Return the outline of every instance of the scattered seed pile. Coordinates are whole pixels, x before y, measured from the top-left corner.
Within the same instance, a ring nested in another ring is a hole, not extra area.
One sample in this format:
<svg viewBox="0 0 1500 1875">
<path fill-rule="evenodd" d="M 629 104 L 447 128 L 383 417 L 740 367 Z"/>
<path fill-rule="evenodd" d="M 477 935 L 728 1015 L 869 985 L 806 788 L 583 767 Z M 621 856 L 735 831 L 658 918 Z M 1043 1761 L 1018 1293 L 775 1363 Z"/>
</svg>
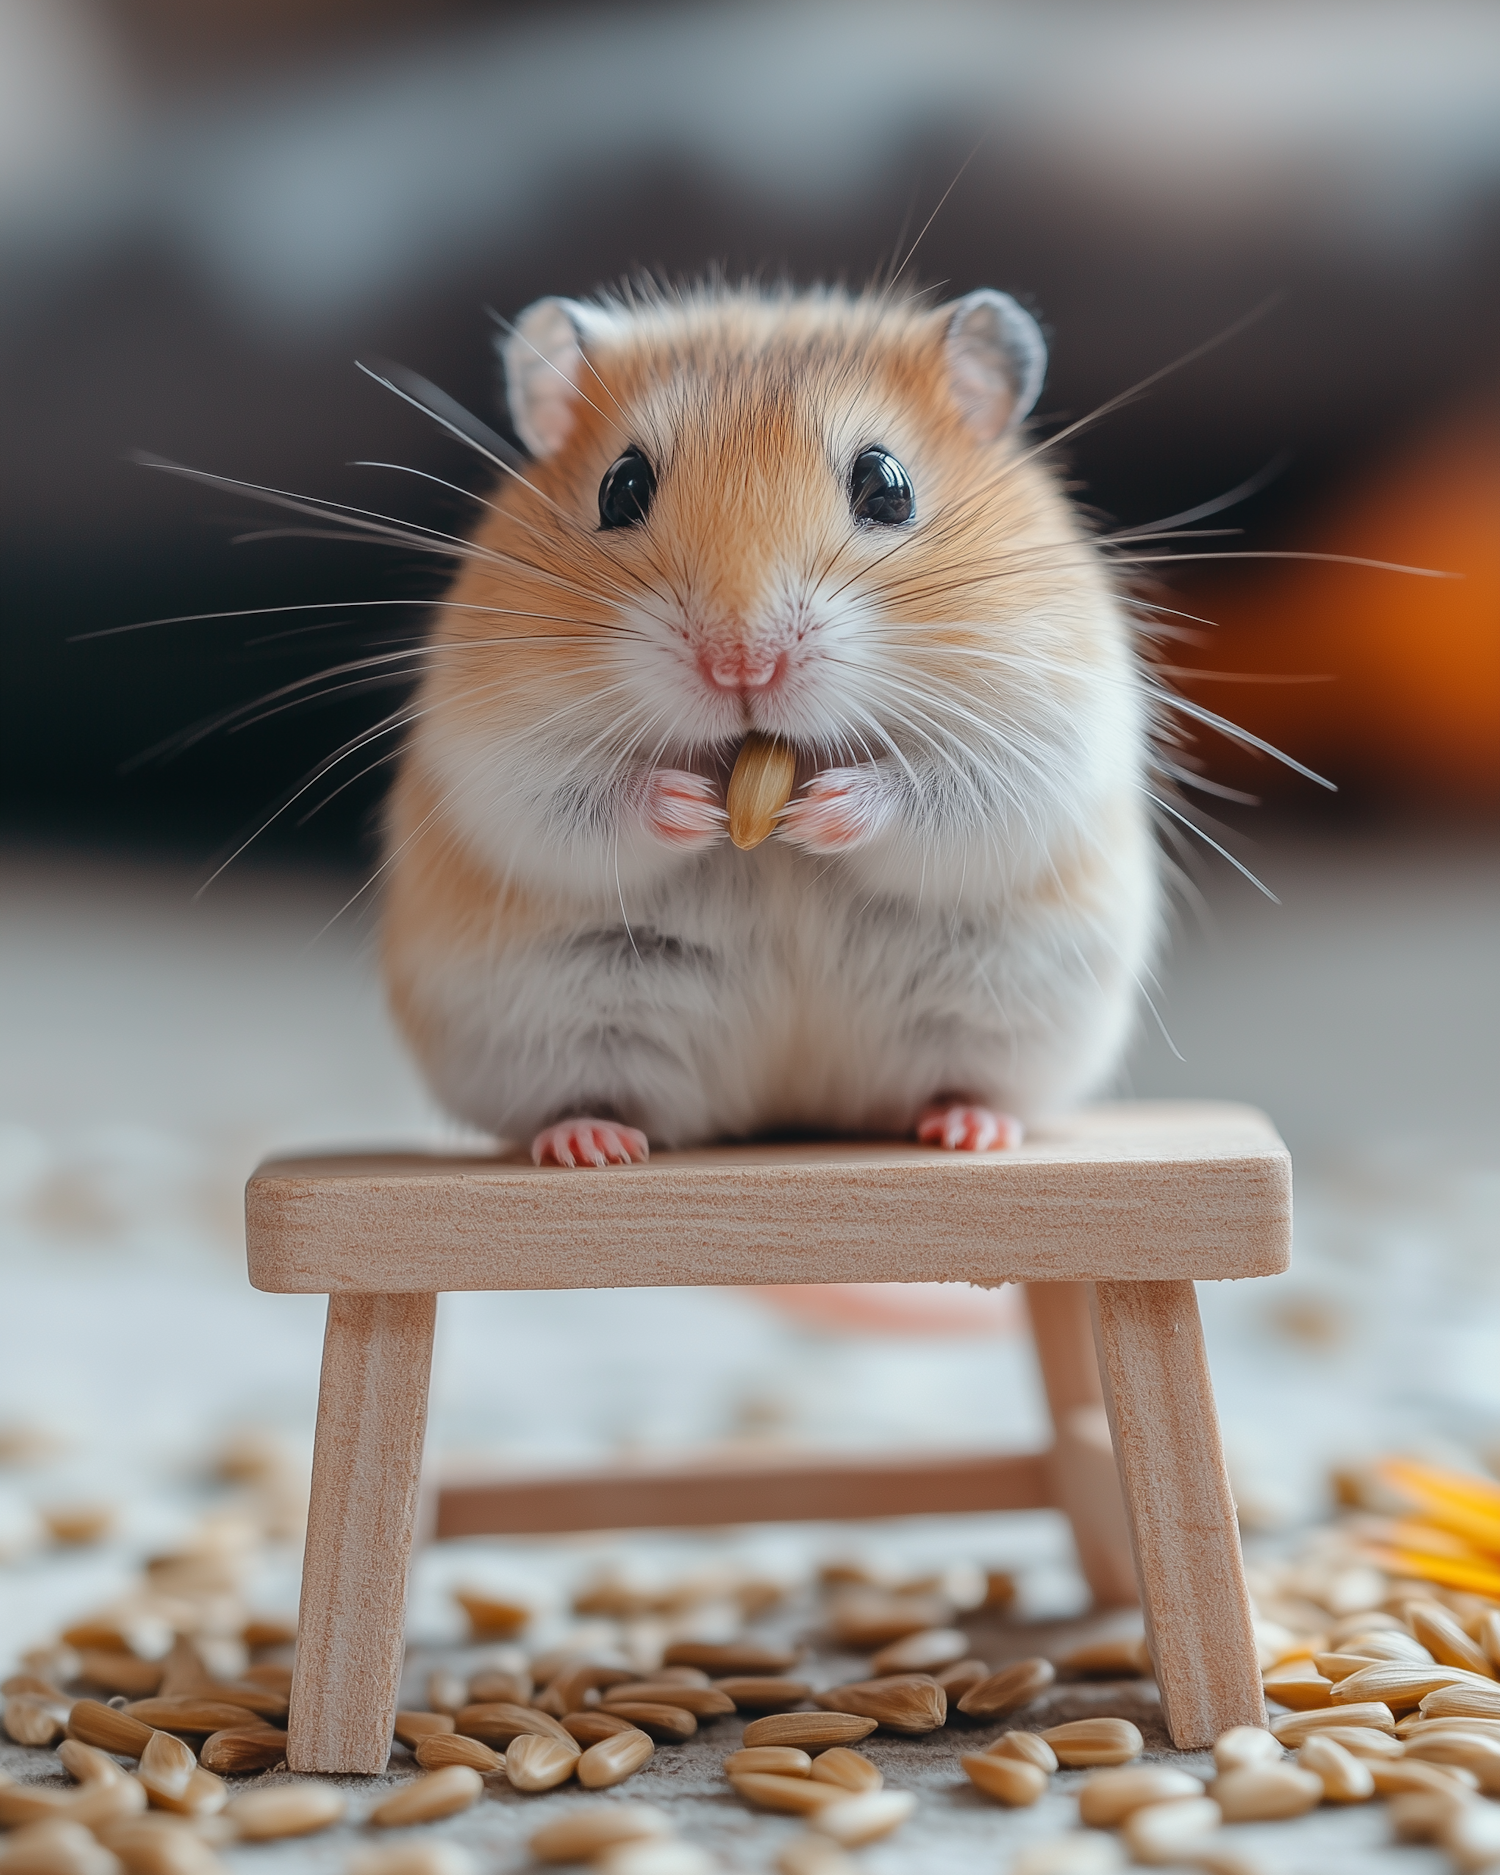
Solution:
<svg viewBox="0 0 1500 1875">
<path fill-rule="evenodd" d="M 244 1589 L 259 1547 L 296 1526 L 289 1481 L 250 1441 L 220 1462 L 244 1493 L 172 1553 L 151 1558 L 133 1590 L 28 1653 L 1 1687 L 12 1776 L 0 1776 L 0 1875 L 223 1875 L 248 1846 L 323 1835 L 347 1875 L 468 1875 L 497 1865 L 490 1838 L 463 1831 L 478 1818 L 506 1816 L 505 1869 L 566 1864 L 618 1875 L 709 1875 L 729 1867 L 817 1875 L 928 1867 L 953 1826 L 989 1846 L 984 1866 L 1015 1875 L 1076 1875 L 1138 1863 L 1243 1875 L 1283 1870 L 1297 1831 L 1382 1800 L 1380 1841 L 1435 1845 L 1458 1871 L 1500 1871 L 1500 1660 L 1500 1600 L 1417 1576 L 1422 1556 L 1454 1561 L 1403 1525 L 1398 1575 L 1390 1533 L 1366 1507 L 1250 1569 L 1271 1718 L 1269 1729 L 1237 1728 L 1216 1741 L 1211 1761 L 1167 1747 L 1138 1632 L 1068 1645 L 1008 1618 L 1013 1582 L 965 1563 L 916 1580 L 887 1579 L 857 1564 L 824 1567 L 809 1584 L 772 1583 L 726 1564 L 649 1593 L 609 1574 L 573 1596 L 574 1625 L 560 1645 L 526 1647 L 533 1611 L 480 1590 L 458 1590 L 472 1645 L 441 1658 L 411 1653 L 387 1780 L 290 1779 L 284 1768 L 293 1628 L 253 1612 Z M 109 1520 L 80 1506 L 53 1533 L 59 1542 L 93 1542 Z"/>
</svg>

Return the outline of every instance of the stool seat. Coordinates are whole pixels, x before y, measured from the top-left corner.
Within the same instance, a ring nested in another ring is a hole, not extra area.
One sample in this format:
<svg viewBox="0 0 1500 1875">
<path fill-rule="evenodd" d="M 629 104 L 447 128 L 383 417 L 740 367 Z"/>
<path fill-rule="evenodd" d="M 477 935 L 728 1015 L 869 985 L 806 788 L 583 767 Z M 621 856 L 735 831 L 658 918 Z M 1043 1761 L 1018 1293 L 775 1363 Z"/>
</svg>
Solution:
<svg viewBox="0 0 1500 1875">
<path fill-rule="evenodd" d="M 1204 1746 L 1231 1724 L 1264 1723 L 1265 1708 L 1193 1281 L 1271 1275 L 1288 1267 L 1291 1210 L 1290 1157 L 1263 1114 L 1225 1102 L 1100 1105 L 1036 1127 L 1018 1150 L 963 1155 L 903 1142 L 793 1142 L 658 1153 L 644 1166 L 568 1170 L 488 1157 L 382 1153 L 270 1160 L 250 1178 L 245 1199 L 250 1279 L 262 1291 L 329 1294 L 288 1753 L 292 1770 L 379 1773 L 387 1763 L 401 1662 L 406 1580 L 415 1524 L 437 1293 L 445 1291 L 916 1281 L 1024 1282 L 1055 1436 L 1049 1452 L 995 1457 L 991 1508 L 1054 1503 L 1068 1513 L 1095 1599 L 1119 1602 L 1138 1587 L 1168 1728 L 1179 1747 Z M 984 1462 L 959 1459 L 938 1486 L 909 1462 L 861 1472 L 842 1499 L 872 1516 L 928 1506 L 946 1488 L 956 1509 L 985 1507 Z M 518 1528 L 517 1504 L 552 1504 L 560 1520 L 528 1527 L 579 1528 L 577 1493 L 536 1491 L 472 1493 L 448 1528 Z M 805 1516 L 818 1497 L 805 1464 L 757 1481 L 752 1516 Z M 699 1474 L 641 1492 L 642 1502 L 694 1522 L 697 1499 L 721 1521 L 727 1496 Z M 606 1491 L 619 1523 L 633 1522 L 628 1478 Z"/>
<path fill-rule="evenodd" d="M 263 1291 L 352 1294 L 692 1285 L 915 1281 L 1239 1279 L 1276 1273 L 1288 1267 L 1290 1158 L 1267 1118 L 1252 1108 L 1226 1103 L 1141 1103 L 1097 1106 L 1039 1126 L 1013 1151 L 961 1154 L 903 1142 L 804 1142 L 658 1153 L 642 1166 L 571 1170 L 482 1157 L 391 1153 L 274 1160 L 259 1167 L 246 1188 L 250 1280 Z"/>
</svg>

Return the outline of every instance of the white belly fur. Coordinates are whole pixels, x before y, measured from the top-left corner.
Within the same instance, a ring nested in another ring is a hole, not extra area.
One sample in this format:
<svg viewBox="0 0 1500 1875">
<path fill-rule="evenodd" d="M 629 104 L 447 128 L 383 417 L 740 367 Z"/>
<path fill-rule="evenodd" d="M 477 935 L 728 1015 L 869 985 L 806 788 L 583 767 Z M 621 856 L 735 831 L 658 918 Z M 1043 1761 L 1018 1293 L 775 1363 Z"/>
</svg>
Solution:
<svg viewBox="0 0 1500 1875">
<path fill-rule="evenodd" d="M 812 858 L 771 842 L 749 854 L 721 845 L 634 898 L 629 931 L 619 912 L 539 942 L 448 948 L 429 930 L 420 969 L 425 1067 L 437 1097 L 475 1126 L 520 1141 L 561 1116 L 605 1112 L 640 1127 L 661 1147 L 795 1129 L 823 1133 L 908 1134 L 922 1105 L 938 1093 L 955 1093 L 1026 1119 L 1084 1097 L 1113 1070 L 1133 1019 L 1139 978 L 1154 938 L 1156 881 L 1143 824 L 1133 824 L 1129 845 L 1093 884 L 1088 906 L 1035 896 L 1018 906 L 946 906 L 875 896 L 847 862 Z"/>
</svg>

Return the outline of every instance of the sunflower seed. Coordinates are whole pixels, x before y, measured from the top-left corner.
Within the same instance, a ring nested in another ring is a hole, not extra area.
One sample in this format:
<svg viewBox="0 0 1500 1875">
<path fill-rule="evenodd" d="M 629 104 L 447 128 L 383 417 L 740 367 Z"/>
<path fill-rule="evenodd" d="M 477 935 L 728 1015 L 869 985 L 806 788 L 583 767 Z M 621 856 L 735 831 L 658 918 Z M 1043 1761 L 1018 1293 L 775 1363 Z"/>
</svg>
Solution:
<svg viewBox="0 0 1500 1875">
<path fill-rule="evenodd" d="M 248 1792 L 234 1799 L 225 1813 L 241 1840 L 258 1841 L 306 1835 L 326 1828 L 344 1817 L 346 1805 L 342 1793 L 324 1784 L 302 1783 Z"/>
<path fill-rule="evenodd" d="M 1405 1760 L 1426 1762 L 1445 1766 L 1458 1765 L 1475 1774 L 1480 1790 L 1493 1796 L 1500 1787 L 1500 1740 L 1477 1733 L 1440 1730 L 1407 1739 L 1404 1750 Z"/>
<path fill-rule="evenodd" d="M 1175 1864 L 1193 1860 L 1195 1849 L 1216 1832 L 1221 1821 L 1219 1804 L 1201 1795 L 1145 1805 L 1133 1810 L 1123 1824 L 1122 1835 L 1134 1861 L 1150 1865 Z"/>
<path fill-rule="evenodd" d="M 628 1704 L 652 1704 L 674 1706 L 699 1718 L 728 1715 L 736 1710 L 735 1702 L 726 1694 L 709 1686 L 687 1685 L 670 1681 L 627 1682 L 611 1689 L 602 1696 L 601 1705 L 604 1710 L 611 1711 Z"/>
<path fill-rule="evenodd" d="M 693 1713 L 676 1705 L 657 1701 L 621 1701 L 608 1707 L 609 1714 L 623 1719 L 660 1742 L 679 1742 L 694 1735 L 699 1726 Z"/>
<path fill-rule="evenodd" d="M 1398 1761 L 1367 1760 L 1377 1793 L 1383 1796 L 1412 1792 L 1455 1793 L 1462 1798 L 1477 1789 L 1477 1780 L 1473 1773 L 1460 1766 L 1445 1766 L 1408 1759 L 1404 1757 Z"/>
<path fill-rule="evenodd" d="M 1048 1788 L 1048 1774 L 1038 1766 L 1014 1757 L 993 1753 L 970 1753 L 960 1755 L 960 1765 L 976 1788 L 997 1801 L 1012 1807 L 1028 1806 L 1038 1800 Z"/>
<path fill-rule="evenodd" d="M 1269 1729 L 1281 1744 L 1288 1749 L 1295 1749 L 1313 1733 L 1329 1727 L 1370 1727 L 1394 1736 L 1395 1720 L 1391 1708 L 1377 1701 L 1278 1716 L 1270 1722 Z"/>
<path fill-rule="evenodd" d="M 576 1750 L 576 1743 L 559 1721 L 533 1708 L 505 1702 L 470 1704 L 455 1715 L 455 1730 L 462 1735 L 478 1738 L 495 1747 L 508 1747 L 511 1740 L 522 1735 L 540 1735 L 550 1737 Z"/>
<path fill-rule="evenodd" d="M 798 1776 L 810 1776 L 814 1761 L 807 1752 L 793 1747 L 775 1746 L 762 1746 L 742 1749 L 728 1755 L 723 1762 L 723 1768 L 727 1777 L 749 1772 L 764 1772 L 781 1775 Z"/>
<path fill-rule="evenodd" d="M 916 1809 L 917 1799 L 911 1792 L 880 1790 L 847 1797 L 811 1814 L 811 1829 L 830 1837 L 845 1848 L 855 1848 L 880 1840 L 893 1833 L 909 1819 Z"/>
<path fill-rule="evenodd" d="M 57 1821 L 34 1824 L 15 1831 L 7 1840 L 3 1860 L 7 1875 L 119 1875 L 121 1865 L 117 1858 L 97 1842 L 88 1829 L 76 1821 Z"/>
<path fill-rule="evenodd" d="M 1038 1656 L 1019 1661 L 999 1670 L 974 1687 L 958 1701 L 958 1711 L 973 1717 L 989 1717 L 1000 1716 L 1032 1701 L 1054 1683 L 1057 1674 L 1051 1662 Z"/>
<path fill-rule="evenodd" d="M 859 1865 L 838 1845 L 829 1838 L 808 1833 L 795 1838 L 781 1850 L 776 1866 L 780 1875 L 859 1875 Z"/>
<path fill-rule="evenodd" d="M 587 1748 L 578 1759 L 577 1774 L 580 1784 L 589 1789 L 608 1788 L 623 1781 L 644 1766 L 654 1754 L 655 1745 L 649 1734 L 633 1728 L 603 1739 Z"/>
<path fill-rule="evenodd" d="M 394 1738 L 413 1750 L 424 1737 L 455 1732 L 455 1720 L 452 1714 L 425 1711 L 397 1710 L 393 1728 Z"/>
<path fill-rule="evenodd" d="M 797 1705 L 811 1697 L 811 1684 L 790 1679 L 765 1676 L 736 1676 L 723 1678 L 712 1682 L 716 1689 L 730 1698 L 737 1709 L 755 1711 L 778 1710 Z"/>
<path fill-rule="evenodd" d="M 424 1770 L 433 1771 L 453 1765 L 466 1766 L 483 1775 L 503 1771 L 506 1767 L 506 1758 L 479 1740 L 453 1733 L 431 1734 L 418 1742 L 414 1754 L 417 1762 Z"/>
<path fill-rule="evenodd" d="M 3 1712 L 3 1727 L 10 1739 L 21 1745 L 40 1747 L 50 1746 L 64 1735 L 66 1722 L 59 1709 L 31 1696 L 20 1695 L 6 1698 Z"/>
<path fill-rule="evenodd" d="M 1063 1766 L 1076 1766 L 1122 1764 L 1140 1755 L 1144 1743 L 1141 1733 L 1131 1722 L 1115 1717 L 1103 1717 L 1065 1723 L 1042 1731 L 1040 1735 L 1052 1748 Z"/>
<path fill-rule="evenodd" d="M 1366 1762 L 1327 1737 L 1326 1733 L 1313 1735 L 1298 1751 L 1297 1765 L 1322 1781 L 1324 1801 L 1335 1803 L 1363 1802 L 1374 1794 L 1374 1780 Z"/>
<path fill-rule="evenodd" d="M 1221 1773 L 1209 1786 L 1209 1795 L 1218 1803 L 1225 1822 L 1276 1820 L 1300 1815 L 1316 1806 L 1324 1796 L 1323 1779 L 1309 1770 L 1286 1764 L 1262 1764 Z"/>
<path fill-rule="evenodd" d="M 616 1843 L 672 1835 L 672 1821 L 662 1810 L 640 1803 L 612 1802 L 576 1809 L 543 1826 L 530 1837 L 528 1846 L 534 1858 L 543 1862 L 588 1861 Z"/>
<path fill-rule="evenodd" d="M 198 1767 L 197 1755 L 180 1739 L 169 1733 L 156 1731 L 141 1752 L 139 1768 L 140 1780 L 151 1798 L 165 1797 L 175 1799 L 183 1796 Z"/>
<path fill-rule="evenodd" d="M 883 1774 L 873 1762 L 862 1754 L 845 1747 L 834 1747 L 822 1753 L 811 1765 L 810 1775 L 813 1779 L 834 1784 L 853 1792 L 877 1790 L 883 1786 Z"/>
<path fill-rule="evenodd" d="M 82 1784 L 111 1784 L 121 1781 L 125 1774 L 112 1757 L 95 1747 L 72 1738 L 64 1740 L 58 1747 L 57 1755 L 70 1774 Z"/>
<path fill-rule="evenodd" d="M 1280 1763 L 1283 1758 L 1283 1745 L 1270 1731 L 1259 1727 L 1239 1726 L 1228 1729 L 1216 1740 L 1213 1747 L 1214 1762 L 1220 1772 L 1266 1763 Z"/>
<path fill-rule="evenodd" d="M 753 1721 L 743 1729 L 742 1742 L 747 1747 L 778 1745 L 798 1746 L 815 1752 L 832 1746 L 854 1744 L 865 1738 L 876 1729 L 877 1720 L 870 1717 L 839 1712 L 776 1713 Z"/>
<path fill-rule="evenodd" d="M 746 737 L 738 753 L 725 794 L 730 836 L 735 846 L 743 850 L 752 849 L 770 836 L 791 794 L 795 782 L 796 758 L 794 751 L 784 742 L 753 732 Z"/>
<path fill-rule="evenodd" d="M 484 1793 L 481 1775 L 469 1766 L 453 1764 L 424 1775 L 404 1785 L 377 1805 L 367 1820 L 376 1827 L 395 1827 L 438 1820 L 468 1809 Z M 507 1769 L 509 1773 L 511 1754 L 507 1753 Z M 554 1747 L 556 1742 L 543 1740 Z"/>
<path fill-rule="evenodd" d="M 220 1775 L 242 1775 L 273 1769 L 285 1760 L 287 1745 L 287 1732 L 268 1726 L 248 1726 L 224 1730 L 206 1738 L 198 1756 L 204 1768 Z"/>
<path fill-rule="evenodd" d="M 1026 1731 L 1012 1731 L 1004 1734 L 987 1748 L 986 1755 L 1010 1757 L 1032 1765 L 1050 1775 L 1058 1769 L 1058 1760 L 1050 1745 L 1037 1734 Z"/>
<path fill-rule="evenodd" d="M 870 1662 L 873 1678 L 913 1672 L 933 1672 L 963 1659 L 968 1653 L 968 1638 L 962 1631 L 950 1628 L 923 1629 L 888 1645 L 875 1654 Z"/>
<path fill-rule="evenodd" d="M 1203 1780 L 1188 1773 L 1161 1766 L 1143 1767 L 1102 1771 L 1089 1778 L 1079 1793 L 1079 1817 L 1086 1826 L 1098 1828 L 1116 1828 L 1136 1810 L 1146 1806 L 1203 1797 Z"/>
<path fill-rule="evenodd" d="M 530 1792 L 545 1791 L 568 1780 L 582 1759 L 575 1741 L 564 1733 L 565 1743 L 548 1734 L 522 1734 L 511 1741 L 506 1751 L 506 1774 L 514 1789 Z M 449 1767 L 456 1771 L 465 1767 Z"/>
<path fill-rule="evenodd" d="M 750 1771 L 733 1775 L 729 1779 L 737 1793 L 764 1808 L 798 1814 L 810 1814 L 830 1804 L 843 1801 L 849 1794 L 838 1786 L 816 1781 L 809 1777 Z"/>
<path fill-rule="evenodd" d="M 783 1675 L 795 1665 L 799 1656 L 796 1651 L 775 1649 L 748 1643 L 713 1644 L 697 1642 L 677 1642 L 668 1646 L 663 1655 L 663 1664 L 669 1666 L 692 1666 L 714 1675 Z"/>
<path fill-rule="evenodd" d="M 815 1695 L 815 1703 L 828 1711 L 869 1716 L 889 1730 L 906 1734 L 925 1734 L 943 1725 L 947 1717 L 947 1699 L 941 1688 L 926 1674 L 910 1673 L 843 1685 Z"/>
<path fill-rule="evenodd" d="M 228 1788 L 219 1777 L 204 1769 L 198 1768 L 193 1771 L 184 1790 L 178 1795 L 160 1787 L 147 1790 L 152 1807 L 188 1817 L 197 1818 L 215 1815 L 225 1807 L 229 1798 Z"/>
</svg>

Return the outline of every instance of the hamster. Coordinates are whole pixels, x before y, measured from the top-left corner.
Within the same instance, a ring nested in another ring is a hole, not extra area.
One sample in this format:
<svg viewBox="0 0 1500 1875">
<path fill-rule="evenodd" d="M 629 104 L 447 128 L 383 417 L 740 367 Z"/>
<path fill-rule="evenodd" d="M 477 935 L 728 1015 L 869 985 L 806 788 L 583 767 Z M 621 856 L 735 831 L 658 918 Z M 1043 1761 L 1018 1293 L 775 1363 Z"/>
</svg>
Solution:
<svg viewBox="0 0 1500 1875">
<path fill-rule="evenodd" d="M 523 314 L 501 346 L 511 417 L 533 460 L 493 492 L 437 616 L 388 812 L 382 958 L 392 1008 L 437 1098 L 456 1115 L 557 1165 L 626 1164 L 662 1148 L 780 1133 L 906 1136 L 958 1151 L 1013 1146 L 1027 1121 L 1096 1090 L 1118 1063 L 1159 923 L 1159 873 L 1145 796 L 1149 713 L 1127 613 L 1105 558 L 1021 428 L 1046 371 L 1041 331 L 1014 299 L 986 289 L 937 308 L 912 295 L 709 287 L 583 302 L 545 298 Z M 738 749 L 751 732 L 795 751 L 795 788 L 770 838 L 746 852 L 728 839 L 724 790 Z"/>
</svg>

